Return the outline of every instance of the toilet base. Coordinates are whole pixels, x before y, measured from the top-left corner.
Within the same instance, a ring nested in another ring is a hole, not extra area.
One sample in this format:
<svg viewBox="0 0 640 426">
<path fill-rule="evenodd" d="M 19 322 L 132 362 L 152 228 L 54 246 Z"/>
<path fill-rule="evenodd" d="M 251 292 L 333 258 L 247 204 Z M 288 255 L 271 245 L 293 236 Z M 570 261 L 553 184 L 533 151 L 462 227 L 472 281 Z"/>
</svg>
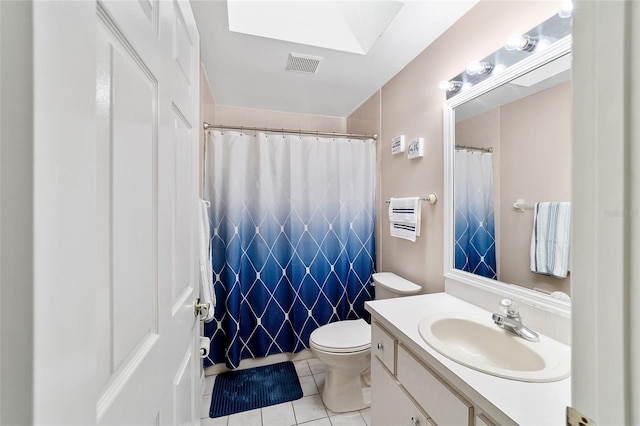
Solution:
<svg viewBox="0 0 640 426">
<path fill-rule="evenodd" d="M 330 410 L 337 413 L 355 411 L 370 407 L 370 398 L 364 396 L 362 384 L 361 374 L 345 374 L 345 370 L 335 370 L 329 369 L 326 374 L 322 397 L 325 406 Z"/>
</svg>

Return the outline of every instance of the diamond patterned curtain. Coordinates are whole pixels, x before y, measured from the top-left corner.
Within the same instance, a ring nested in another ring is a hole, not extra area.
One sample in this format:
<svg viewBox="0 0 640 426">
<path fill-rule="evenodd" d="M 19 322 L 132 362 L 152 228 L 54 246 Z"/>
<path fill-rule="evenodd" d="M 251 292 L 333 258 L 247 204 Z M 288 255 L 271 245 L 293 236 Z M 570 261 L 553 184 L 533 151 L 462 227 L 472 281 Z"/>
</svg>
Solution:
<svg viewBox="0 0 640 426">
<path fill-rule="evenodd" d="M 455 268 L 493 279 L 497 278 L 493 191 L 492 154 L 463 150 L 456 150 L 455 157 L 455 189 L 454 198 L 455 220 L 454 228 L 455 238 Z"/>
<path fill-rule="evenodd" d="M 216 296 L 215 321 L 205 325 L 205 333 L 213 339 L 208 363 L 224 362 L 231 368 L 237 367 L 241 359 L 261 357 L 276 353 L 296 352 L 309 347 L 309 336 L 316 327 L 335 321 L 365 317 L 364 302 L 371 299 L 371 276 L 374 271 L 375 142 L 300 136 L 213 131 L 207 135 L 205 189 L 204 198 L 211 202 L 210 213 L 214 279 Z"/>
</svg>

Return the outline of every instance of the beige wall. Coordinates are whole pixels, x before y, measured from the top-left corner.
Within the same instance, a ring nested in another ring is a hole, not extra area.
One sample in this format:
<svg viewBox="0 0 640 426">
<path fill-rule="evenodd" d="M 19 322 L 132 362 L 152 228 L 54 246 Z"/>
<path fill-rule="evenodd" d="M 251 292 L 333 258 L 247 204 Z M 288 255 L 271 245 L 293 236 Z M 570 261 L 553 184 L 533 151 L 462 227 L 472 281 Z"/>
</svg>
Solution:
<svg viewBox="0 0 640 426">
<path fill-rule="evenodd" d="M 280 128 L 297 129 L 313 131 L 337 132 L 342 133 L 346 131 L 346 118 L 291 113 L 257 109 L 235 107 L 216 105 L 215 113 L 216 115 L 216 124 L 252 127 L 261 127 Z"/>
<path fill-rule="evenodd" d="M 526 32 L 558 11 L 561 1 L 481 1 L 381 89 L 380 154 L 379 158 L 381 174 L 379 184 L 381 198 L 421 195 L 437 192 L 442 202 L 443 180 L 443 157 L 442 106 L 445 96 L 438 88 L 439 81 L 453 77 L 462 71 L 471 60 L 485 57 L 502 46 L 506 37 L 513 32 Z M 394 272 L 423 286 L 423 292 L 436 292 L 444 290 L 443 265 L 443 203 L 439 202 L 435 206 L 423 205 L 423 223 L 422 234 L 415 243 L 390 237 L 388 230 L 388 216 L 385 209 L 380 209 L 377 219 L 382 233 L 376 242 L 381 255 L 377 270 Z M 425 141 L 425 158 L 411 160 L 401 155 L 392 156 L 390 152 L 390 140 L 401 133 L 407 138 L 423 137 Z M 357 110 L 352 116 L 361 114 Z"/>
<path fill-rule="evenodd" d="M 502 199 L 501 218 L 502 237 L 500 243 L 503 255 L 500 259 L 501 267 L 500 281 L 513 283 L 548 291 L 560 290 L 570 294 L 570 276 L 565 279 L 559 279 L 530 272 L 529 259 L 529 251 L 533 221 L 533 210 L 527 210 L 520 214 L 511 207 L 517 198 L 525 199 L 527 203 L 547 201 L 571 201 L 571 113 L 571 83 L 567 82 L 555 87 L 501 107 L 501 195 Z"/>
</svg>

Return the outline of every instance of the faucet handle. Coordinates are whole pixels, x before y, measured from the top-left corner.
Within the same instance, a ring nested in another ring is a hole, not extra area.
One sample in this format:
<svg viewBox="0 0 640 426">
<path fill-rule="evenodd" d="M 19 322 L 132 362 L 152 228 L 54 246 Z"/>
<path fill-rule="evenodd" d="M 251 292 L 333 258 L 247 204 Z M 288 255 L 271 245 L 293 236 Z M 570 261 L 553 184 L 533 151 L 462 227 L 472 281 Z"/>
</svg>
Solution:
<svg viewBox="0 0 640 426">
<path fill-rule="evenodd" d="M 512 299 L 506 299 L 506 298 L 501 300 L 500 305 L 502 311 L 506 313 L 507 317 L 514 318 L 519 318 L 519 316 L 518 305 L 511 300 Z"/>
</svg>

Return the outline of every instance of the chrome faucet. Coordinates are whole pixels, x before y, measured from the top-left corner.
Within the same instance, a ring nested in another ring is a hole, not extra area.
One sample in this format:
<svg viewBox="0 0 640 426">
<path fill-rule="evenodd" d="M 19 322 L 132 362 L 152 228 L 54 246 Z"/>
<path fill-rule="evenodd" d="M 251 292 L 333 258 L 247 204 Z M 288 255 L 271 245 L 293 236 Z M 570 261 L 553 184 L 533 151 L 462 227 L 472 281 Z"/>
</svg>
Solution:
<svg viewBox="0 0 640 426">
<path fill-rule="evenodd" d="M 504 329 L 509 331 L 518 336 L 530 341 L 539 341 L 539 337 L 538 334 L 522 324 L 522 321 L 516 304 L 511 299 L 503 299 L 500 303 L 501 309 L 504 313 L 504 315 L 494 313 L 492 317 L 495 324 Z"/>
</svg>

